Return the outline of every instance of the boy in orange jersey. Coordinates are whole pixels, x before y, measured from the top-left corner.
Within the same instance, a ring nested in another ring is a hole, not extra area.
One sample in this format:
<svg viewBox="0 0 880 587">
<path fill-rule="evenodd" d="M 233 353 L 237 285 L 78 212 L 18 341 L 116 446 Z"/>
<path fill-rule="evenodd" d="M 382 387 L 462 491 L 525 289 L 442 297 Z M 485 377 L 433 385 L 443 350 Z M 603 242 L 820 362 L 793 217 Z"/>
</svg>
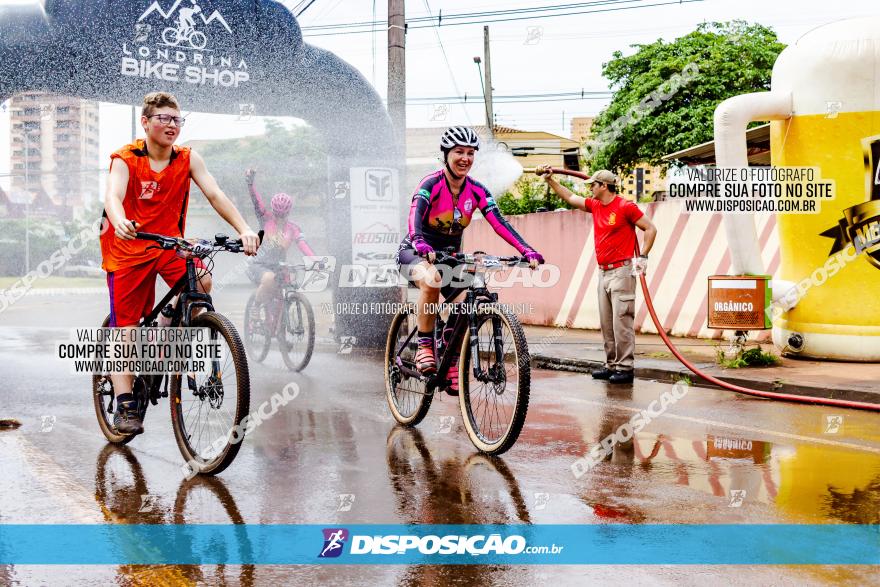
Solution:
<svg viewBox="0 0 880 587">
<path fill-rule="evenodd" d="M 175 237 L 183 237 L 191 180 L 195 181 L 212 206 L 237 232 L 247 255 L 256 255 L 259 239 L 207 169 L 204 160 L 190 148 L 174 146 L 184 122 L 177 99 L 169 93 L 155 92 L 145 96 L 141 119 L 146 136 L 113 153 L 104 205 L 104 214 L 114 229 L 101 234 L 102 266 L 106 272 L 110 298 L 110 326 L 132 328 L 151 310 L 154 303 L 156 278 L 160 275 L 170 287 L 186 273 L 185 261 L 173 251 L 146 248 L 155 243 L 135 239 L 137 230 Z M 138 434 L 144 431 L 132 391 L 133 373 L 110 374 L 117 402 L 113 425 L 122 434 Z M 198 281 L 200 291 L 210 293 L 211 275 L 202 268 Z"/>
</svg>

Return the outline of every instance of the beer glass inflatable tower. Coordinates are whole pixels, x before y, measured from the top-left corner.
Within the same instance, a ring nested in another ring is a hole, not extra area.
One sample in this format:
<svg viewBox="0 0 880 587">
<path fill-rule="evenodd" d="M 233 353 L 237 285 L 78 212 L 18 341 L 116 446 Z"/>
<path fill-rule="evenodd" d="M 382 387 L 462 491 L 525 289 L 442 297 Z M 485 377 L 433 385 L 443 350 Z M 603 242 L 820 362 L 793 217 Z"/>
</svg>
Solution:
<svg viewBox="0 0 880 587">
<path fill-rule="evenodd" d="M 813 29 L 780 54 L 773 69 L 771 91 L 739 96 L 723 102 L 716 111 L 715 126 L 718 167 L 747 166 L 744 131 L 750 120 L 771 120 L 771 161 L 774 166 L 818 167 L 822 178 L 835 181 L 836 199 L 822 201 L 819 214 L 778 214 L 777 223 L 781 249 L 781 263 L 774 289 L 788 289 L 796 283 L 801 294 L 796 304 L 774 320 L 773 337 L 776 346 L 807 357 L 857 361 L 880 361 L 880 237 L 880 128 L 880 16 L 839 21 Z M 726 215 L 725 225 L 734 273 L 764 273 L 752 216 Z M 774 290 L 774 297 L 786 293 Z"/>
</svg>

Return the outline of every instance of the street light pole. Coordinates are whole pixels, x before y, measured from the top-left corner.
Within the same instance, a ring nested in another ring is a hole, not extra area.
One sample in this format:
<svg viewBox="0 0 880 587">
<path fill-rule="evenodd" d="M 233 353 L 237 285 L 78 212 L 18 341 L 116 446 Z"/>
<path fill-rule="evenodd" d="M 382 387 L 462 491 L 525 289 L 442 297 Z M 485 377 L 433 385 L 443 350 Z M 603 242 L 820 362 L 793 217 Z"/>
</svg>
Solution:
<svg viewBox="0 0 880 587">
<path fill-rule="evenodd" d="M 25 274 L 30 273 L 30 257 L 29 234 L 29 227 L 30 195 L 29 168 L 30 146 L 30 134 L 25 130 L 24 134 L 25 144 L 25 179 L 26 211 L 25 250 Z"/>
<path fill-rule="evenodd" d="M 494 138 L 494 126 L 487 97 L 486 88 L 484 84 L 484 79 L 481 65 L 482 59 L 478 55 L 473 58 L 474 63 L 477 64 L 478 70 L 480 76 L 481 88 L 483 92 L 484 100 L 484 110 L 486 121 L 487 130 L 489 134 L 490 138 Z"/>
</svg>

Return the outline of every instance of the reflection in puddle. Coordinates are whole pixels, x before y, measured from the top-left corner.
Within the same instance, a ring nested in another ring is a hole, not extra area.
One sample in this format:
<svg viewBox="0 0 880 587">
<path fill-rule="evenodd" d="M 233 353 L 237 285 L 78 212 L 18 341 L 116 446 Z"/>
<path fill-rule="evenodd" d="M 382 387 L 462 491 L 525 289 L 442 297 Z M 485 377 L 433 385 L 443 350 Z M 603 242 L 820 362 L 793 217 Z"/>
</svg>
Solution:
<svg viewBox="0 0 880 587">
<path fill-rule="evenodd" d="M 476 453 L 463 460 L 457 456 L 433 457 L 419 429 L 396 426 L 390 431 L 386 443 L 386 456 L 389 478 L 397 504 L 398 512 L 404 523 L 447 524 L 531 524 L 529 509 L 515 476 L 501 457 L 491 457 Z M 398 585 L 435 585 L 456 584 L 478 586 L 512 583 L 511 568 L 483 565 L 410 565 L 398 579 Z"/>
<path fill-rule="evenodd" d="M 876 524 L 880 517 L 880 455 L 867 451 L 818 445 L 807 443 L 783 444 L 732 435 L 707 434 L 696 439 L 677 432 L 657 433 L 655 424 L 651 432 L 641 431 L 627 442 L 615 444 L 610 454 L 592 471 L 581 499 L 592 507 L 598 519 L 613 522 L 661 522 L 676 519 L 679 512 L 662 511 L 657 501 L 639 509 L 639 483 L 687 488 L 721 500 L 724 509 L 712 508 L 708 515 L 715 519 L 697 521 L 724 521 L 744 506 L 764 506 L 777 517 L 763 517 L 763 523 L 814 523 L 824 521 Z M 594 443 L 614 432 L 632 416 L 629 412 L 612 409 L 603 414 L 593 439 Z"/>
<path fill-rule="evenodd" d="M 232 496 L 223 482 L 218 477 L 198 477 L 182 480 L 175 497 L 173 507 L 168 507 L 165 495 L 151 494 L 141 466 L 133 452 L 125 446 L 109 444 L 98 454 L 95 479 L 95 498 L 107 522 L 118 524 L 182 524 L 203 523 L 244 525 L 245 521 Z M 254 584 L 255 566 L 249 565 L 119 565 L 117 574 L 122 585 L 184 585 L 195 584 L 218 585 L 233 584 L 249 586 Z M 243 527 L 238 537 L 239 552 L 222 553 L 234 559 L 253 559 L 251 544 Z M 217 547 L 226 547 L 224 542 Z"/>
<path fill-rule="evenodd" d="M 398 513 L 404 523 L 465 524 L 504 524 L 531 523 L 529 510 L 515 476 L 500 457 L 490 457 L 477 453 L 463 460 L 457 456 L 447 456 L 437 460 L 430 452 L 419 429 L 399 427 L 391 429 L 386 444 L 386 456 L 390 481 L 397 504 Z"/>
</svg>

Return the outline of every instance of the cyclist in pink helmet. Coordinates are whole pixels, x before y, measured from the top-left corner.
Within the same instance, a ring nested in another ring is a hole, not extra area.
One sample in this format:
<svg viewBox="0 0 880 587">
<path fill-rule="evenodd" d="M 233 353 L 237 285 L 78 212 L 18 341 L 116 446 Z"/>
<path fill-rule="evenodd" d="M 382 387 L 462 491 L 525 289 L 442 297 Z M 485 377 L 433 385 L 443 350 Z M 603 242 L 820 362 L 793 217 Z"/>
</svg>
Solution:
<svg viewBox="0 0 880 587">
<path fill-rule="evenodd" d="M 263 199 L 254 187 L 255 169 L 248 169 L 245 174 L 251 198 L 261 227 L 265 232 L 262 246 L 256 260 L 263 263 L 280 262 L 286 259 L 288 250 L 294 241 L 303 256 L 316 256 L 306 241 L 299 226 L 287 218 L 293 206 L 293 197 L 285 193 L 277 193 L 271 198 L 268 210 Z M 248 271 L 252 279 L 260 284 L 256 294 L 259 301 L 266 302 L 274 298 L 277 289 L 274 272 L 259 264 L 251 264 Z"/>
<path fill-rule="evenodd" d="M 271 208 L 276 217 L 285 217 L 289 212 L 292 206 L 293 200 L 288 194 L 282 192 L 274 195 L 271 200 Z"/>
</svg>

